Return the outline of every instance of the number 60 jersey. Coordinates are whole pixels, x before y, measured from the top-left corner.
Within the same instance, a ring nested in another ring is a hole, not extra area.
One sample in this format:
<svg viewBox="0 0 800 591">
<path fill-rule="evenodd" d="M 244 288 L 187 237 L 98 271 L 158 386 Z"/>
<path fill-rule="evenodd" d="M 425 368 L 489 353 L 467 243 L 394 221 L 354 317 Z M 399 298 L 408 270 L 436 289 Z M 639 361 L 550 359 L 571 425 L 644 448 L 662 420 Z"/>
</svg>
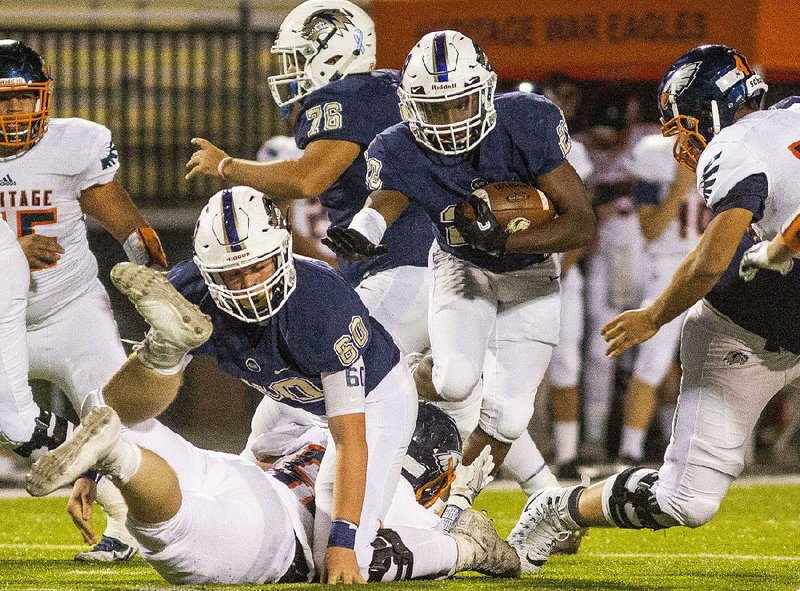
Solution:
<svg viewBox="0 0 800 591">
<path fill-rule="evenodd" d="M 295 256 L 296 288 L 278 312 L 268 320 L 260 324 L 242 322 L 223 311 L 214 303 L 196 265 L 190 261 L 179 262 L 169 271 L 168 278 L 179 292 L 212 318 L 213 333 L 206 343 L 190 353 L 215 358 L 222 370 L 277 401 L 323 417 L 326 413 L 322 379 L 323 374 L 346 371 L 363 358 L 364 376 L 347 374 L 348 383 L 351 378 L 363 384 L 367 396 L 400 361 L 400 352 L 385 329 L 372 318 L 356 293 L 339 273 L 325 263 L 304 257 Z"/>
<path fill-rule="evenodd" d="M 101 125 L 78 118 L 50 119 L 48 131 L 40 141 L 21 155 L 0 159 L 0 212 L 18 238 L 33 233 L 56 237 L 65 251 L 59 260 L 46 269 L 36 270 L 32 273 L 28 304 L 28 323 L 33 324 L 82 294 L 93 285 L 98 273 L 97 261 L 89 249 L 84 221 L 79 199 L 84 189 L 112 181 L 119 166 L 118 157 L 108 129 Z"/>
</svg>

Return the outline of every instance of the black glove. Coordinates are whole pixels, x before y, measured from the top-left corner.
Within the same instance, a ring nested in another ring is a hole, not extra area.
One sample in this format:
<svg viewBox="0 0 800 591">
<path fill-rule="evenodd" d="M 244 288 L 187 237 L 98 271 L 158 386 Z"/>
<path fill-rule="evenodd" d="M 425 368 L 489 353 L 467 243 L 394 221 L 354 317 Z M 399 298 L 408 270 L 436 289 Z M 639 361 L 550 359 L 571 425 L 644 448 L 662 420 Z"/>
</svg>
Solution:
<svg viewBox="0 0 800 591">
<path fill-rule="evenodd" d="M 381 255 L 386 253 L 386 247 L 380 244 L 376 245 L 371 242 L 363 235 L 354 229 L 337 226 L 330 226 L 327 231 L 327 238 L 322 238 L 322 243 L 329 248 L 338 256 L 344 259 L 357 261 L 366 259 Z"/>
<path fill-rule="evenodd" d="M 465 201 L 457 205 L 455 209 L 455 226 L 469 246 L 475 249 L 481 250 L 495 256 L 502 256 L 505 252 L 509 233 L 502 228 L 486 202 L 482 199 L 474 195 L 470 195 Z"/>
</svg>

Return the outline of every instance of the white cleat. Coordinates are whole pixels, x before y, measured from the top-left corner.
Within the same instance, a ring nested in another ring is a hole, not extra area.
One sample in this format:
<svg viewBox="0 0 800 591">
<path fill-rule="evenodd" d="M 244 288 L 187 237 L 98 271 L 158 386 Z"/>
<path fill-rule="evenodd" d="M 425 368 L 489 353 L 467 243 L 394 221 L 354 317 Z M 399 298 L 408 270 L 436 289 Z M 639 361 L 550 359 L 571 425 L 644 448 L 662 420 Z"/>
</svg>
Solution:
<svg viewBox="0 0 800 591">
<path fill-rule="evenodd" d="M 569 516 L 567 506 L 569 498 L 576 487 L 565 488 L 555 487 L 540 490 L 531 495 L 524 508 L 517 523 L 507 538 L 508 543 L 514 548 L 520 558 L 522 573 L 533 574 L 539 572 L 553 551 L 557 542 L 570 536 L 577 527 Z"/>
<path fill-rule="evenodd" d="M 62 487 L 72 484 L 78 477 L 107 456 L 120 439 L 121 422 L 112 407 L 102 406 L 93 409 L 84 417 L 82 422 L 67 441 L 54 450 L 46 454 L 33 464 L 31 471 L 26 478 L 26 490 L 34 497 L 44 496 Z"/>
<path fill-rule="evenodd" d="M 128 262 L 115 264 L 111 272 L 112 281 L 119 291 L 127 296 L 152 329 L 149 339 L 178 350 L 190 351 L 202 345 L 211 336 L 212 326 L 210 318 L 181 295 L 166 278 L 166 274 L 158 270 Z"/>
<path fill-rule="evenodd" d="M 454 571 L 474 570 L 480 573 L 495 577 L 518 577 L 520 573 L 520 561 L 514 549 L 498 535 L 492 523 L 484 513 L 468 509 L 462 512 L 450 535 L 456 540 L 458 556 Z"/>
</svg>

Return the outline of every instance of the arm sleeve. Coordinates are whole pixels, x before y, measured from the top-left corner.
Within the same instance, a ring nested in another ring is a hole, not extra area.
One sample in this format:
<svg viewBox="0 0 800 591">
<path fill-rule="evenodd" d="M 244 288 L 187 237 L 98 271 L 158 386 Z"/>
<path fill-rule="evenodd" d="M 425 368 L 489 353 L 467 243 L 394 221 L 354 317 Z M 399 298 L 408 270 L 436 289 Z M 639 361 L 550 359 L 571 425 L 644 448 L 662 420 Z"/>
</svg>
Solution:
<svg viewBox="0 0 800 591">
<path fill-rule="evenodd" d="M 325 397 L 326 417 L 333 417 L 348 414 L 365 413 L 365 390 L 364 383 L 365 369 L 363 357 L 359 357 L 359 359 L 346 369 L 337 372 L 323 373 L 321 379 Z"/>
<path fill-rule="evenodd" d="M 394 159 L 389 156 L 389 145 L 386 137 L 381 134 L 374 138 L 364 154 L 367 164 L 366 184 L 370 190 L 391 189 L 406 193 L 405 186 Z"/>
<path fill-rule="evenodd" d="M 716 145 L 712 144 L 703 152 L 697 169 L 698 183 L 698 190 L 703 197 L 707 205 L 716 214 L 731 208 L 740 207 L 751 210 L 757 216 L 755 221 L 760 218 L 763 207 L 763 200 L 766 196 L 767 172 L 765 164 L 753 155 L 745 144 L 738 142 L 722 142 Z"/>
<path fill-rule="evenodd" d="M 759 221 L 763 216 L 765 202 L 768 192 L 768 183 L 765 173 L 759 173 L 748 176 L 735 184 L 724 197 L 715 200 L 711 208 L 715 216 L 727 210 L 735 208 L 747 209 L 753 213 L 753 222 Z"/>
<path fill-rule="evenodd" d="M 81 191 L 93 186 L 106 184 L 112 181 L 119 167 L 119 159 L 117 150 L 112 139 L 110 130 L 102 126 L 97 126 L 97 131 L 94 135 L 87 166 L 78 174 L 79 187 Z"/>
<path fill-rule="evenodd" d="M 565 159 L 571 148 L 571 141 L 566 121 L 560 109 L 553 103 L 541 96 L 527 95 L 520 95 L 524 100 L 518 101 L 515 118 L 517 123 L 512 129 L 515 136 L 515 144 L 521 148 L 531 169 L 530 173 L 535 176 L 550 172 L 559 166 Z"/>
</svg>

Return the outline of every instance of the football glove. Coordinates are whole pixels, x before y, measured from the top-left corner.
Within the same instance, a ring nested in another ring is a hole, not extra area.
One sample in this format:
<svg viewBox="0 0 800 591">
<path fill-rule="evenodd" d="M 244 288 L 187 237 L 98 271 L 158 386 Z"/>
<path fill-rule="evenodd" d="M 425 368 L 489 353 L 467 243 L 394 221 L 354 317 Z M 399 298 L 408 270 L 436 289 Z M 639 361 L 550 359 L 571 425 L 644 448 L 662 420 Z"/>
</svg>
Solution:
<svg viewBox="0 0 800 591">
<path fill-rule="evenodd" d="M 745 253 L 740 263 L 739 276 L 746 282 L 752 281 L 755 277 L 760 269 L 776 271 L 785 276 L 790 272 L 794 264 L 794 260 L 791 258 L 786 261 L 778 263 L 769 263 L 767 255 L 769 241 L 763 241 L 749 248 Z"/>
<path fill-rule="evenodd" d="M 492 212 L 487 202 L 473 194 L 455 207 L 455 226 L 468 245 L 475 249 L 483 251 L 495 256 L 502 256 L 505 252 L 509 233 L 503 229 Z"/>
<path fill-rule="evenodd" d="M 450 488 L 450 495 L 448 499 L 448 504 L 454 504 L 463 510 L 471 507 L 476 497 L 493 479 L 491 473 L 495 466 L 491 452 L 491 448 L 487 445 L 470 465 L 459 464 L 455 471 L 455 478 Z"/>
<path fill-rule="evenodd" d="M 386 253 L 386 247 L 380 244 L 374 244 L 366 237 L 355 229 L 336 226 L 330 226 L 327 231 L 327 238 L 322 238 L 322 243 L 329 248 L 338 256 L 344 259 L 358 261 L 368 259 Z"/>
</svg>

